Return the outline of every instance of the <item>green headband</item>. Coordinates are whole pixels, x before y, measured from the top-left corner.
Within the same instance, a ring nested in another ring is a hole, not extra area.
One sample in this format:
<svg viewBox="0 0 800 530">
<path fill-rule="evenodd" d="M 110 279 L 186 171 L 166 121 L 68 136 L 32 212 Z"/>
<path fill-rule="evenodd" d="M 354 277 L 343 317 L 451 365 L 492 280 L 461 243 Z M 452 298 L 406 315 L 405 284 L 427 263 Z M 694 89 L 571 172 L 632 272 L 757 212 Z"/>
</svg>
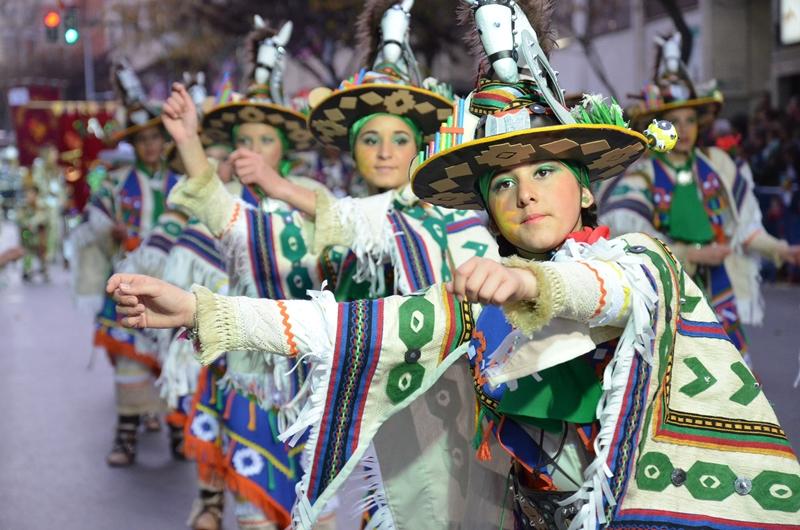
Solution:
<svg viewBox="0 0 800 530">
<path fill-rule="evenodd" d="M 287 176 L 290 172 L 294 164 L 289 160 L 287 158 L 291 148 L 288 138 L 282 130 L 276 127 L 270 126 L 274 129 L 281 143 L 283 156 L 280 162 L 279 161 L 278 171 L 281 176 Z M 231 133 L 232 143 L 235 147 L 239 128 L 242 124 L 238 124 L 233 126 Z"/>
<path fill-rule="evenodd" d="M 349 134 L 349 143 L 351 153 L 354 153 L 354 148 L 355 142 L 362 128 L 372 119 L 379 116 L 392 116 L 398 118 L 408 125 L 414 135 L 417 149 L 419 149 L 422 144 L 422 133 L 416 124 L 407 117 L 388 113 L 373 113 L 359 119 L 350 127 Z"/>
<path fill-rule="evenodd" d="M 566 166 L 573 174 L 581 187 L 586 188 L 590 188 L 590 179 L 588 170 L 585 165 L 576 163 L 571 161 L 566 161 L 560 160 L 559 162 Z M 489 190 L 491 182 L 497 172 L 491 171 L 478 178 L 477 183 L 478 191 L 486 209 L 488 212 L 488 204 Z"/>
</svg>

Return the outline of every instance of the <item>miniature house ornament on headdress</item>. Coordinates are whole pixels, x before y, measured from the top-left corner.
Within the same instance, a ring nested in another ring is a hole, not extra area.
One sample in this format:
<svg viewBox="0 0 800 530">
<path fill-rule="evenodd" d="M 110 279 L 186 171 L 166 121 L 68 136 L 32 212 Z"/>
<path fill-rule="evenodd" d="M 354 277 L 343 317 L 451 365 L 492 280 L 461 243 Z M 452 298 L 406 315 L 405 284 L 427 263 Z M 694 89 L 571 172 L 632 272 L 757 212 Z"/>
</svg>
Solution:
<svg viewBox="0 0 800 530">
<path fill-rule="evenodd" d="M 628 128 L 619 106 L 614 102 L 606 103 L 602 96 L 588 95 L 571 111 L 566 109 L 556 73 L 550 66 L 546 52 L 553 44 L 549 26 L 551 3 L 544 1 L 518 3 L 513 0 L 468 0 L 460 8 L 460 21 L 472 23 L 477 31 L 471 35 L 471 44 L 481 50 L 489 67 L 476 88 L 466 99 L 457 101 L 454 123 L 444 124 L 433 142 L 427 144 L 417 159 L 412 181 L 413 190 L 419 198 L 438 205 L 459 209 L 481 209 L 485 207 L 478 184 L 484 177 L 522 165 L 544 160 L 560 160 L 584 168 L 591 182 L 618 175 L 639 158 L 648 145 L 655 147 L 658 142 Z M 540 39 L 534 26 L 545 36 Z"/>
<path fill-rule="evenodd" d="M 111 140 L 113 144 L 125 140 L 129 140 L 137 133 L 149 127 L 161 125 L 160 109 L 148 102 L 142 83 L 130 63 L 125 57 L 114 62 L 111 69 L 112 81 L 115 90 L 122 101 L 122 115 L 118 121 L 123 124 L 123 128 L 112 135 Z"/>
<path fill-rule="evenodd" d="M 355 75 L 343 81 L 336 90 L 322 87 L 313 90 L 308 97 L 312 108 L 308 121 L 310 130 L 321 143 L 334 146 L 346 151 L 350 149 L 350 132 L 355 123 L 371 115 L 385 113 L 409 120 L 427 141 L 431 138 L 441 122 L 453 113 L 452 92 L 449 86 L 429 78 L 420 83 L 419 70 L 409 43 L 411 0 L 392 3 L 385 0 L 368 0 L 357 22 L 357 49 L 365 50 L 366 64 L 371 64 L 371 70 L 363 69 Z"/>
<path fill-rule="evenodd" d="M 233 102 L 221 101 L 218 106 L 208 111 L 203 119 L 201 139 L 205 145 L 214 144 L 232 144 L 234 127 L 246 123 L 262 123 L 276 128 L 286 137 L 292 149 L 299 150 L 311 149 L 314 139 L 306 128 L 306 118 L 302 113 L 288 106 L 283 93 L 282 80 L 286 57 L 285 47 L 288 43 L 292 32 L 292 24 L 289 20 L 277 31 L 270 28 L 260 16 L 256 15 L 254 19 L 254 30 L 248 35 L 246 43 L 250 58 L 248 77 L 249 84 L 245 98 Z"/>
<path fill-rule="evenodd" d="M 654 40 L 657 46 L 657 50 L 653 81 L 645 86 L 637 104 L 628 111 L 635 122 L 640 124 L 668 111 L 683 108 L 696 108 L 699 114 L 716 113 L 722 105 L 723 99 L 722 95 L 716 87 L 716 82 L 712 81 L 701 86 L 693 82 L 685 64 L 681 59 L 681 34 L 677 32 L 668 37 L 657 36 Z"/>
</svg>

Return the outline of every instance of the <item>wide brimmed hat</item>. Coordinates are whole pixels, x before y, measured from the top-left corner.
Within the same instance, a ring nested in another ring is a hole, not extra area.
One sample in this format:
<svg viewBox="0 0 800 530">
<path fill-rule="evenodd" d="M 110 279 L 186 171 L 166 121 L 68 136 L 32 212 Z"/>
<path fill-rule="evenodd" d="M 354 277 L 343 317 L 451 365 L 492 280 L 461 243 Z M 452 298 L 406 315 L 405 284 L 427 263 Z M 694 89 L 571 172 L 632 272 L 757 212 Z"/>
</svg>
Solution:
<svg viewBox="0 0 800 530">
<path fill-rule="evenodd" d="M 412 187 L 418 197 L 433 204 L 456 209 L 483 209 L 484 205 L 478 191 L 477 180 L 485 175 L 507 170 L 520 165 L 546 160 L 570 161 L 586 167 L 592 182 L 618 175 L 641 156 L 648 145 L 648 140 L 644 135 L 628 129 L 622 117 L 622 109 L 615 103 L 607 104 L 601 96 L 585 96 L 581 104 L 568 114 L 565 108 L 556 113 L 542 96 L 534 82 L 527 81 L 511 85 L 483 79 L 480 86 L 468 98 L 457 102 L 458 122 L 441 127 L 438 144 L 428 145 L 416 160 L 412 178 Z M 463 115 L 483 115 L 478 123 L 475 140 L 459 143 L 458 139 L 463 135 Z"/>
<path fill-rule="evenodd" d="M 723 102 L 723 97 L 714 80 L 699 86 L 691 79 L 686 66 L 680 58 L 681 34 L 676 32 L 668 37 L 657 37 L 655 41 L 657 45 L 654 76 L 651 83 L 646 84 L 636 102 L 627 109 L 633 124 L 640 125 L 673 110 L 685 108 L 695 108 L 701 117 L 714 117 L 719 111 Z"/>
<path fill-rule="evenodd" d="M 417 126 L 426 142 L 437 130 L 441 122 L 445 121 L 453 112 L 453 101 L 440 93 L 410 85 L 401 78 L 385 73 L 371 71 L 362 73 L 345 82 L 335 92 L 328 89 L 315 89 L 310 96 L 311 112 L 308 118 L 308 128 L 318 141 L 326 145 L 333 145 L 344 151 L 350 151 L 349 136 L 350 127 L 358 120 L 371 114 L 386 113 L 407 118 Z"/>
<path fill-rule="evenodd" d="M 591 181 L 597 181 L 620 174 L 643 154 L 648 142 L 643 135 L 621 126 L 594 124 L 572 124 L 540 127 L 478 139 L 435 154 L 417 167 L 412 177 L 413 190 L 418 197 L 433 204 L 455 209 L 484 209 L 483 202 L 478 193 L 477 179 L 489 173 L 508 170 L 516 166 L 546 160 L 570 161 L 587 167 Z"/>
<path fill-rule="evenodd" d="M 153 110 L 140 109 L 138 110 L 127 110 L 127 123 L 124 128 L 115 132 L 111 136 L 111 143 L 116 144 L 122 141 L 126 141 L 130 142 L 137 133 L 146 129 L 154 127 L 162 127 L 162 119 L 160 115 L 155 113 Z"/>
<path fill-rule="evenodd" d="M 259 123 L 269 125 L 281 130 L 288 140 L 293 150 L 309 150 L 313 145 L 313 137 L 306 127 L 306 116 L 300 112 L 274 103 L 250 99 L 245 99 L 240 101 L 222 104 L 210 110 L 203 118 L 202 125 L 201 139 L 204 145 L 219 143 L 226 144 L 232 144 L 233 127 L 248 123 Z"/>
</svg>

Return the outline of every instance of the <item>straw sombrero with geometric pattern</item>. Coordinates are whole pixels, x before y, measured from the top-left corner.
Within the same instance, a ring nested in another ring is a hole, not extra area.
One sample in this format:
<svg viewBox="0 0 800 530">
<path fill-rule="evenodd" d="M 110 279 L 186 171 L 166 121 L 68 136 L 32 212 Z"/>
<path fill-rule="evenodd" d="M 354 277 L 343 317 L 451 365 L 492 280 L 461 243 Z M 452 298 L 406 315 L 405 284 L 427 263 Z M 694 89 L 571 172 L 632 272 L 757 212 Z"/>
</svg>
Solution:
<svg viewBox="0 0 800 530">
<path fill-rule="evenodd" d="M 571 161 L 586 166 L 591 181 L 597 181 L 620 174 L 643 154 L 648 145 L 648 139 L 643 135 L 627 128 L 618 105 L 605 103 L 601 96 L 585 96 L 581 104 L 572 111 L 576 123 L 563 124 L 539 96 L 531 83 L 520 83 L 514 86 L 493 82 L 486 82 L 468 98 L 471 115 L 483 114 L 475 135 L 477 139 L 442 149 L 429 148 L 416 159 L 412 177 L 412 186 L 417 197 L 433 204 L 456 209 L 481 209 L 485 207 L 478 191 L 477 182 L 482 175 L 509 170 L 517 166 L 545 160 Z M 504 95 L 508 100 L 499 111 L 486 114 L 479 102 L 485 98 L 495 104 Z M 440 139 L 440 144 L 448 145 L 455 142 Z M 441 135 L 449 134 L 447 128 L 442 127 Z M 457 123 L 452 130 L 462 132 Z M 491 98 L 486 98 L 487 90 L 492 92 Z"/>
<path fill-rule="evenodd" d="M 717 114 L 723 103 L 723 96 L 716 86 L 716 82 L 712 81 L 702 86 L 696 85 L 689 75 L 688 69 L 680 57 L 681 33 L 675 32 L 671 37 L 656 37 L 657 50 L 653 80 L 644 87 L 638 101 L 628 109 L 632 122 L 638 125 L 647 122 L 671 110 L 686 108 L 695 108 L 701 118 L 712 117 Z"/>
<path fill-rule="evenodd" d="M 308 119 L 308 128 L 321 143 L 335 146 L 344 151 L 350 151 L 349 132 L 353 124 L 363 117 L 378 113 L 385 113 L 407 118 L 418 127 L 426 142 L 453 112 L 452 91 L 449 86 L 429 78 L 421 82 L 413 52 L 408 44 L 408 33 L 411 2 L 404 2 L 381 0 L 368 0 L 358 19 L 356 49 L 363 52 L 364 64 L 371 65 L 371 69 L 364 68 L 357 74 L 342 82 L 335 91 L 321 86 L 310 93 L 309 102 L 312 109 Z M 402 42 L 388 39 L 382 32 L 382 25 L 394 22 L 399 15 L 407 26 Z M 385 47 L 391 45 L 402 46 L 403 51 L 396 62 L 388 60 L 384 56 Z"/>
</svg>

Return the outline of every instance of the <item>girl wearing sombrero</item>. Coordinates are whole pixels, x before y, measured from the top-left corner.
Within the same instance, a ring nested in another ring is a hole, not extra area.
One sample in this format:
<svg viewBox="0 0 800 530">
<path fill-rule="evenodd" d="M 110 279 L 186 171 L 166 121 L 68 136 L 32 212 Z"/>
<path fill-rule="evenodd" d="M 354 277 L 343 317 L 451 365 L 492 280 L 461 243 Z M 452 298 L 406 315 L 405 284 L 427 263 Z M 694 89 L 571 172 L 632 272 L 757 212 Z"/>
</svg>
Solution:
<svg viewBox="0 0 800 530">
<path fill-rule="evenodd" d="M 124 167 L 110 175 L 103 185 L 91 198 L 86 211 L 86 221 L 69 236 L 79 258 L 76 268 L 76 289 L 80 298 L 103 292 L 92 293 L 92 286 L 97 285 L 100 277 L 118 269 L 155 227 L 160 216 L 165 210 L 166 197 L 177 181 L 177 176 L 165 166 L 163 154 L 166 138 L 157 107 L 146 100 L 141 84 L 132 68 L 124 61 L 115 65 L 113 72 L 114 85 L 122 96 L 127 125 L 112 136 L 113 143 L 127 141 L 133 145 L 136 158 L 133 166 Z M 147 430 L 160 430 L 158 419 L 153 414 L 161 410 L 161 405 L 152 381 L 160 369 L 153 341 L 139 333 L 132 333 L 118 324 L 112 300 L 106 298 L 96 319 L 95 346 L 105 350 L 114 367 L 116 399 L 118 417 L 115 439 L 107 459 L 108 465 L 120 467 L 131 465 L 135 460 L 137 432 L 141 417 L 145 415 Z"/>
<path fill-rule="evenodd" d="M 760 209 L 754 194 L 752 176 L 746 164 L 737 165 L 724 151 L 716 147 L 697 147 L 698 129 L 712 120 L 723 100 L 718 90 L 704 95 L 687 75 L 685 66 L 680 61 L 680 33 L 668 39 L 660 39 L 655 81 L 644 89 L 641 102 L 630 111 L 634 122 L 645 124 L 655 119 L 666 119 L 675 124 L 679 136 L 675 150 L 669 153 L 652 155 L 630 168 L 626 174 L 606 184 L 601 191 L 601 218 L 616 234 L 635 230 L 651 234 L 668 243 L 675 254 L 698 285 L 702 287 L 728 334 L 745 357 L 748 350 L 742 324 L 760 324 L 763 318 L 763 300 L 760 293 L 759 276 L 760 257 L 778 263 L 800 263 L 800 246 L 793 246 L 768 234 L 763 228 Z"/>
<path fill-rule="evenodd" d="M 290 152 L 310 149 L 312 138 L 305 127 L 305 115 L 285 104 L 281 85 L 274 82 L 283 67 L 284 50 L 291 33 L 291 22 L 286 22 L 278 32 L 268 27 L 260 17 L 256 17 L 256 28 L 247 38 L 252 61 L 248 77 L 251 83 L 244 99 L 221 104 L 205 112 L 199 134 L 194 103 L 183 86 L 176 84 L 165 106 L 165 125 L 173 135 L 188 178 L 179 184 L 170 196 L 170 203 L 192 214 L 213 235 L 229 280 L 229 292 L 244 296 L 280 299 L 306 297 L 306 290 L 322 282 L 324 269 L 306 241 L 313 227 L 302 213 L 283 201 L 264 196 L 261 176 L 264 172 L 315 190 L 323 188 L 318 182 L 291 174 Z M 188 420 L 185 444 L 187 454 L 199 460 L 202 479 L 221 471 L 227 486 L 237 494 L 236 513 L 240 526 L 250 528 L 286 527 L 295 497 L 294 486 L 300 474 L 299 450 L 277 441 L 278 428 L 295 416 L 306 399 L 305 369 L 292 370 L 292 363 L 278 357 L 264 356 L 264 361 L 254 364 L 232 353 L 202 374 Z M 209 163 L 202 146 L 227 144 L 236 148 L 226 160 L 243 187 L 241 197 L 229 192 L 220 175 L 226 166 Z M 222 496 L 209 494 L 211 484 L 206 483 L 191 518 L 191 525 L 199 527 L 202 519 L 219 525 Z"/>
<path fill-rule="evenodd" d="M 472 366 L 480 426 L 475 439 L 480 460 L 491 458 L 490 439 L 499 442 L 494 451 L 511 455 L 512 467 L 506 487 L 516 527 L 549 529 L 634 528 L 798 528 L 800 466 L 769 404 L 700 291 L 665 245 L 644 234 L 632 234 L 609 240 L 607 228 L 595 224 L 587 213 L 594 201 L 590 185 L 630 166 L 651 142 L 625 126 L 620 107 L 589 96 L 570 115 L 559 105 L 559 89 L 540 44 L 548 42 L 548 11 L 541 10 L 537 28 L 522 26 L 522 56 L 533 77 L 528 83 L 496 81 L 492 88 L 508 102 L 481 122 L 474 140 L 428 154 L 412 176 L 415 193 L 433 203 L 465 208 L 485 208 L 509 255 L 503 262 L 477 257 L 460 266 L 452 282 L 433 286 L 422 294 L 338 304 L 329 293 L 318 293 L 312 301 L 277 301 L 222 297 L 196 287 L 191 294 L 147 277 L 117 275 L 108 283 L 129 326 L 188 326 L 198 332 L 201 362 L 208 363 L 227 349 L 267 350 L 314 361 L 312 405 L 282 436 L 289 441 L 312 427 L 304 450 L 308 460 L 294 517 L 296 526 L 309 529 L 320 509 L 341 484 L 391 415 L 412 405 L 465 352 Z M 502 4 L 512 12 L 488 9 L 498 3 L 474 1 L 474 9 L 485 47 L 492 43 L 494 24 L 506 16 L 520 24 L 523 15 L 514 1 Z M 364 337 L 358 348 L 349 346 L 354 337 Z M 415 514 L 393 513 L 402 522 Z M 440 528 L 433 519 L 425 528 Z"/>
</svg>

